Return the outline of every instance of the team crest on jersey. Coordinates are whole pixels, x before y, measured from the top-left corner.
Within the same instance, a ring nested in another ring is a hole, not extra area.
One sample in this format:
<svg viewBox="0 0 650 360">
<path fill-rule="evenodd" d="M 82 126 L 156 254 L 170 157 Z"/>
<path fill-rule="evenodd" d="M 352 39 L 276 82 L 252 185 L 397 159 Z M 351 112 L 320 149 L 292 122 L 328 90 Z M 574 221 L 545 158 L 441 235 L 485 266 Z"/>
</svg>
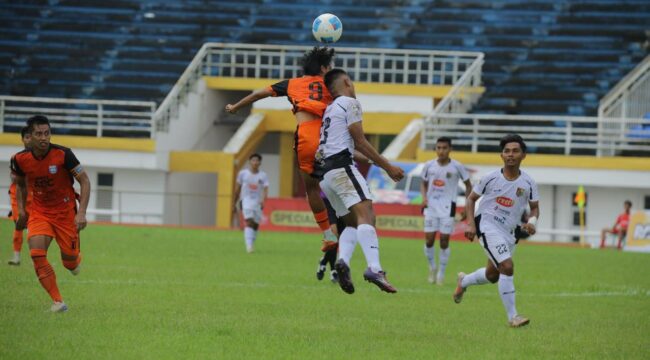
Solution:
<svg viewBox="0 0 650 360">
<path fill-rule="evenodd" d="M 516 196 L 519 197 L 524 196 L 525 192 L 525 189 L 521 188 L 517 188 L 516 192 Z"/>
<path fill-rule="evenodd" d="M 512 207 L 514 203 L 514 201 L 507 197 L 501 196 L 496 198 L 496 202 L 500 205 L 506 207 Z"/>
<path fill-rule="evenodd" d="M 447 172 L 446 175 L 447 179 L 451 179 L 453 175 L 451 172 Z"/>
<path fill-rule="evenodd" d="M 56 174 L 57 172 L 57 166 L 55 165 L 50 165 L 48 169 L 50 174 Z"/>
</svg>

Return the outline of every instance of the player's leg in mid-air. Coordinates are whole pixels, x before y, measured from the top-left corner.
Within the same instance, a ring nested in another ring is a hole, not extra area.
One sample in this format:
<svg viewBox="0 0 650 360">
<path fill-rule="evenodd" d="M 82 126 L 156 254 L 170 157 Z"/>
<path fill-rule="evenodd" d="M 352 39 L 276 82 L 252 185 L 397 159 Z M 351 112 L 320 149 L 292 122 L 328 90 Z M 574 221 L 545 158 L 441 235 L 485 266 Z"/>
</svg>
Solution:
<svg viewBox="0 0 650 360">
<path fill-rule="evenodd" d="M 338 242 L 326 249 L 319 261 L 316 275 L 318 280 L 322 280 L 324 276 L 328 263 L 330 266 L 330 279 L 333 283 L 338 281 L 338 275 L 335 269 L 335 264 L 338 251 Z M 337 238 L 343 231 L 345 227 L 344 221 L 336 216 L 336 212 L 324 195 L 324 193 L 320 193 L 327 209 L 329 221 L 331 225 L 330 228 Z"/>
<path fill-rule="evenodd" d="M 453 295 L 454 301 L 460 303 L 467 288 L 474 285 L 482 285 L 488 283 L 498 283 L 498 290 L 507 315 L 510 326 L 515 327 L 523 326 L 529 324 L 529 319 L 521 316 L 517 313 L 515 302 L 514 271 L 514 264 L 512 258 L 514 251 L 515 245 L 514 241 L 508 241 L 509 235 L 500 233 L 500 231 L 488 229 L 488 230 L 480 234 L 479 239 L 489 260 L 487 266 L 479 269 L 469 274 L 459 273 L 457 287 Z"/>
<path fill-rule="evenodd" d="M 326 207 L 321 196 L 321 189 L 319 184 L 319 180 L 312 176 L 314 168 L 314 161 L 320 138 L 320 128 L 323 120 L 318 119 L 299 123 L 296 133 L 296 140 L 295 147 L 298 160 L 299 172 L 304 183 L 308 202 L 317 223 L 323 234 L 323 246 L 322 251 L 324 252 L 330 247 L 335 246 L 337 239 L 335 235 L 330 228 L 330 223 Z"/>
</svg>

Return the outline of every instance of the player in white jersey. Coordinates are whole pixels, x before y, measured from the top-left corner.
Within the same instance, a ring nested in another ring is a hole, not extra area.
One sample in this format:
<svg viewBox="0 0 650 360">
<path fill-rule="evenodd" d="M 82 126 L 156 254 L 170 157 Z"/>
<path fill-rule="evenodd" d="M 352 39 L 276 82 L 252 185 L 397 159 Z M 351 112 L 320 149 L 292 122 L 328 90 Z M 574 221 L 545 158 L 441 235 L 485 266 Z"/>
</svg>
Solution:
<svg viewBox="0 0 650 360">
<path fill-rule="evenodd" d="M 456 211 L 456 201 L 459 180 L 463 181 L 466 187 L 466 197 L 471 191 L 471 184 L 467 170 L 461 163 L 448 157 L 452 147 L 452 140 L 447 137 L 440 137 L 436 143 L 436 149 L 437 159 L 426 162 L 422 171 L 421 193 L 423 200 L 423 207 L 425 239 L 424 252 L 429 264 L 429 283 L 435 283 L 442 285 L 450 253 L 449 244 L 449 238 L 454 226 L 454 219 Z M 439 269 L 436 265 L 434 244 L 436 232 L 440 233 L 440 242 Z"/>
<path fill-rule="evenodd" d="M 246 225 L 244 229 L 244 236 L 247 252 L 251 254 L 254 250 L 254 243 L 256 239 L 259 225 L 262 218 L 262 210 L 264 202 L 268 195 L 268 191 L 269 181 L 266 173 L 260 169 L 261 162 L 262 158 L 260 154 L 255 153 L 249 157 L 249 168 L 241 170 L 237 177 L 235 192 L 235 197 L 241 200 L 242 210 Z"/>
<path fill-rule="evenodd" d="M 379 260 L 379 246 L 375 226 L 375 217 L 372 205 L 372 198 L 366 182 L 353 163 L 352 158 L 355 149 L 385 170 L 391 179 L 398 181 L 404 177 L 403 169 L 390 164 L 387 159 L 380 155 L 365 138 L 362 125 L 362 110 L 359 102 L 355 97 L 354 85 L 345 71 L 340 69 L 333 69 L 325 75 L 324 82 L 334 99 L 324 113 L 315 165 L 315 175 L 322 178 L 320 185 L 335 210 L 338 217 L 343 217 L 346 226 L 339 238 L 339 258 L 335 265 L 339 278 L 339 284 L 343 291 L 350 294 L 354 292 L 354 286 L 351 280 L 349 264 L 356 244 L 360 244 L 366 258 L 368 266 L 363 275 L 364 279 L 376 285 L 383 291 L 393 293 L 397 291 L 387 280 Z"/>
<path fill-rule="evenodd" d="M 458 284 L 453 296 L 455 302 L 460 303 L 468 286 L 498 282 L 498 289 L 507 314 L 510 327 L 519 327 L 529 324 L 529 319 L 519 315 L 515 307 L 514 266 L 512 258 L 515 248 L 516 241 L 514 233 L 527 206 L 530 205 L 530 217 L 527 223 L 522 225 L 522 229 L 531 235 L 535 235 L 537 219 L 539 215 L 539 196 L 536 183 L 530 176 L 520 170 L 520 165 L 526 154 L 526 145 L 519 135 L 510 134 L 501 139 L 500 146 L 502 150 L 501 157 L 504 163 L 504 167 L 483 177 L 473 190 L 467 200 L 466 208 L 468 220 L 468 229 L 465 234 L 468 239 L 473 240 L 477 235 L 488 259 L 487 266 L 467 275 L 462 272 L 458 274 Z M 474 203 L 482 196 L 475 219 L 474 215 Z"/>
</svg>

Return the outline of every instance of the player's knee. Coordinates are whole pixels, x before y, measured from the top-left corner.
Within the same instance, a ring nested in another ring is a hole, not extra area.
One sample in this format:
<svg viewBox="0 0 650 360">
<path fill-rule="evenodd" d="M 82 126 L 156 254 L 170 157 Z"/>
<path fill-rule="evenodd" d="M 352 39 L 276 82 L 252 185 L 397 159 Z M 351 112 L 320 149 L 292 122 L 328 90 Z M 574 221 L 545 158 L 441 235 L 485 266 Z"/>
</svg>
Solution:
<svg viewBox="0 0 650 360">
<path fill-rule="evenodd" d="M 31 257 L 33 261 L 35 261 L 39 258 L 47 257 L 47 249 L 33 248 L 31 249 L 30 250 L 30 257 Z"/>
<path fill-rule="evenodd" d="M 486 272 L 486 278 L 490 283 L 494 283 L 493 284 L 498 282 L 500 275 L 498 272 L 492 273 Z"/>
<path fill-rule="evenodd" d="M 449 237 L 447 236 L 448 237 L 441 236 L 440 241 L 440 248 L 443 249 L 447 249 L 449 246 Z"/>
<path fill-rule="evenodd" d="M 499 272 L 504 275 L 508 276 L 512 276 L 514 273 L 514 264 L 510 261 L 505 261 L 499 265 Z"/>
<path fill-rule="evenodd" d="M 81 261 L 81 257 L 79 254 L 73 255 L 75 254 L 67 254 L 61 253 L 62 258 L 62 262 L 65 268 L 69 270 L 73 270 L 77 268 L 79 265 Z"/>
</svg>

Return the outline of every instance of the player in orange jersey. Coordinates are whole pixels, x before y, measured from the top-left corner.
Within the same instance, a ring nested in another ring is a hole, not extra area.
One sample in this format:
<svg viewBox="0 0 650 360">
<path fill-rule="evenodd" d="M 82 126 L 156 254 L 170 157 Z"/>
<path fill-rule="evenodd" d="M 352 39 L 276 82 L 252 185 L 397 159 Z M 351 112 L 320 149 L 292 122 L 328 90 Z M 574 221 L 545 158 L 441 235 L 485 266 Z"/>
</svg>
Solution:
<svg viewBox="0 0 650 360">
<path fill-rule="evenodd" d="M 21 260 L 20 256 L 23 240 L 23 230 L 14 229 L 13 236 L 13 246 L 14 254 L 12 259 L 8 261 L 8 264 L 16 266 L 20 264 Z M 12 172 L 11 177 L 12 182 L 9 189 L 9 193 L 11 204 L 11 210 L 8 215 L 15 223 L 18 219 L 18 213 L 16 195 L 16 187 L 15 176 Z M 26 149 L 30 148 L 31 135 L 26 127 L 21 128 L 21 138 L 25 148 Z M 31 206 L 31 192 L 27 198 L 26 207 L 28 213 Z"/>
<path fill-rule="evenodd" d="M 39 281 L 54 301 L 50 311 L 57 312 L 64 312 L 68 309 L 62 298 L 58 288 L 54 271 L 47 259 L 47 250 L 54 237 L 59 246 L 63 264 L 74 276 L 79 273 L 81 261 L 79 231 L 86 227 L 86 210 L 88 205 L 90 190 L 90 182 L 86 173 L 74 154 L 70 149 L 50 143 L 50 125 L 46 116 L 36 115 L 29 119 L 27 125 L 32 136 L 31 149 L 24 150 L 14 155 L 11 162 L 11 171 L 16 176 L 18 219 L 15 226 L 19 230 L 27 227 L 30 252 Z M 31 212 L 26 212 L 26 202 L 28 190 L 34 192 Z M 79 210 L 75 202 L 74 179 L 80 183 Z"/>
<path fill-rule="evenodd" d="M 333 100 L 323 82 L 323 75 L 330 70 L 334 54 L 334 49 L 323 47 L 315 47 L 302 57 L 303 76 L 282 81 L 262 89 L 253 92 L 236 103 L 226 105 L 225 110 L 230 113 L 235 113 L 240 109 L 251 104 L 256 101 L 269 97 L 286 96 L 293 106 L 293 110 L 297 123 L 294 148 L 297 154 L 301 177 L 305 184 L 308 201 L 316 221 L 323 232 L 324 242 L 322 250 L 326 251 L 336 246 L 336 237 L 330 228 L 330 223 L 325 205 L 320 196 L 320 188 L 318 180 L 312 176 L 315 154 L 319 144 L 322 116 L 328 104 Z"/>
</svg>

